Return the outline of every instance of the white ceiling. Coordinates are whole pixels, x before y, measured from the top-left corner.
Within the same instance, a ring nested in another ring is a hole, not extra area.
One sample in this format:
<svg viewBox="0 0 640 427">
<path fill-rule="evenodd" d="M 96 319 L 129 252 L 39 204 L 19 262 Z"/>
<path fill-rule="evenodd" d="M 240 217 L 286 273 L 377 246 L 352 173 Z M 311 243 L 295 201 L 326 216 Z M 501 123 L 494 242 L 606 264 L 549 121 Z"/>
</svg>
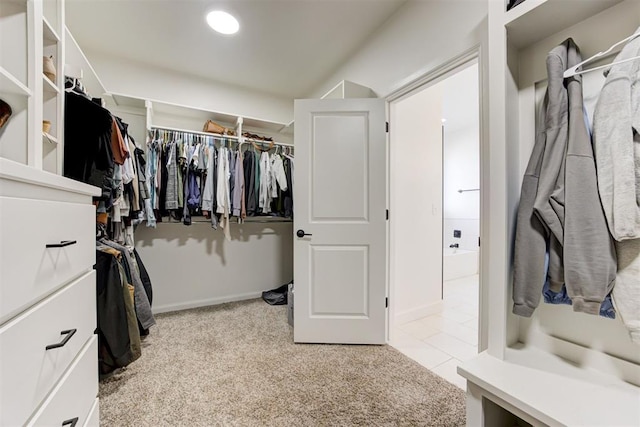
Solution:
<svg viewBox="0 0 640 427">
<path fill-rule="evenodd" d="M 215 81 L 290 98 L 307 96 L 343 63 L 403 4 L 404 0 L 66 0 L 66 24 L 82 49 L 97 54 L 113 55 L 152 66 L 207 78 Z M 210 10 L 225 10 L 237 16 L 241 27 L 237 35 L 227 36 L 216 33 L 207 26 L 204 15 Z"/>
</svg>

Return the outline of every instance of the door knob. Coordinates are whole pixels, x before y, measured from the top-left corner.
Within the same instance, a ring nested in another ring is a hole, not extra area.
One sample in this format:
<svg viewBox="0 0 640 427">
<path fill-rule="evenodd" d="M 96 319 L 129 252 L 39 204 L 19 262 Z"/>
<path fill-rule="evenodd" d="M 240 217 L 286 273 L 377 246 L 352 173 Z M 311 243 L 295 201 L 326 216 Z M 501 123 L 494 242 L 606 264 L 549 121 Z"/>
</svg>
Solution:
<svg viewBox="0 0 640 427">
<path fill-rule="evenodd" d="M 305 233 L 305 231 L 301 229 L 300 229 L 298 230 L 297 230 L 296 234 L 298 238 L 303 238 L 305 236 L 312 236 L 312 234 Z"/>
</svg>

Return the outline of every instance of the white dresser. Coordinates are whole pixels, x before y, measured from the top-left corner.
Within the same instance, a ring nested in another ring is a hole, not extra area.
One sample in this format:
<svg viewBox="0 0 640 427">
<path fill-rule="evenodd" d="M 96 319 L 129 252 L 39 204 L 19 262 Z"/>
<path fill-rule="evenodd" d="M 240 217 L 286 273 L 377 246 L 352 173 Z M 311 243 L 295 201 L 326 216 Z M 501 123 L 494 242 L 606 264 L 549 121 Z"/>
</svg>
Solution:
<svg viewBox="0 0 640 427">
<path fill-rule="evenodd" d="M 101 193 L 97 188 L 5 159 L 0 158 L 0 426 L 99 426 L 98 391 L 98 363 L 96 325 L 95 237 L 95 210 L 91 198 Z"/>
</svg>

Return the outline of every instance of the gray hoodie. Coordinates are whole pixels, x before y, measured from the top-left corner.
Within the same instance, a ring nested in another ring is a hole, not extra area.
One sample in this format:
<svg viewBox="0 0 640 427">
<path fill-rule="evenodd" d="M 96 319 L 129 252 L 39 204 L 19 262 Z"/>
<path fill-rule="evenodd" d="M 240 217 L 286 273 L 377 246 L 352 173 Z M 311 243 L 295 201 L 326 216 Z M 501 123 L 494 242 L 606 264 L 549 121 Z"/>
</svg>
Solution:
<svg viewBox="0 0 640 427">
<path fill-rule="evenodd" d="M 613 65 L 610 69 L 605 83 L 599 97 L 594 114 L 594 148 L 596 156 L 599 189 L 610 232 L 616 240 L 616 250 L 618 258 L 618 269 L 613 296 L 615 307 L 629 332 L 631 339 L 640 344 L 640 59 Z M 613 62 L 618 62 L 640 56 L 640 27 L 636 32 L 639 36 L 628 43 Z"/>
<path fill-rule="evenodd" d="M 537 307 L 544 282 L 544 261 L 547 248 L 549 249 L 549 279 L 552 290 L 557 291 L 561 288 L 563 275 L 568 294 L 573 301 L 574 310 L 597 315 L 602 302 L 613 286 L 616 272 L 616 259 L 612 240 L 608 232 L 597 189 L 595 166 L 589 133 L 585 125 L 582 94 L 581 77 L 576 76 L 564 81 L 563 71 L 582 61 L 579 51 L 573 40 L 569 39 L 549 52 L 547 59 L 548 85 L 546 96 L 545 121 L 538 120 L 536 142 L 523 183 L 517 223 L 514 259 L 514 314 L 530 316 Z"/>
</svg>

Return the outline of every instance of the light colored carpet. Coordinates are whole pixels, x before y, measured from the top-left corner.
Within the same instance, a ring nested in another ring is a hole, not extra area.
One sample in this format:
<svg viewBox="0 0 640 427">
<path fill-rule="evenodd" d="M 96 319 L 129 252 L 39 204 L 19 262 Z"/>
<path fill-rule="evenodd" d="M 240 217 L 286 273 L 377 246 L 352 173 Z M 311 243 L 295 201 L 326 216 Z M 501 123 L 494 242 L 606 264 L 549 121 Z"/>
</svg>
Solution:
<svg viewBox="0 0 640 427">
<path fill-rule="evenodd" d="M 99 384 L 101 426 L 415 426 L 459 426 L 465 424 L 465 404 L 463 392 L 389 346 L 304 345 L 293 344 L 291 327 L 286 323 L 286 306 L 269 306 L 260 299 L 160 315 L 150 336 L 144 340 L 142 357 L 124 370 Z"/>
</svg>

